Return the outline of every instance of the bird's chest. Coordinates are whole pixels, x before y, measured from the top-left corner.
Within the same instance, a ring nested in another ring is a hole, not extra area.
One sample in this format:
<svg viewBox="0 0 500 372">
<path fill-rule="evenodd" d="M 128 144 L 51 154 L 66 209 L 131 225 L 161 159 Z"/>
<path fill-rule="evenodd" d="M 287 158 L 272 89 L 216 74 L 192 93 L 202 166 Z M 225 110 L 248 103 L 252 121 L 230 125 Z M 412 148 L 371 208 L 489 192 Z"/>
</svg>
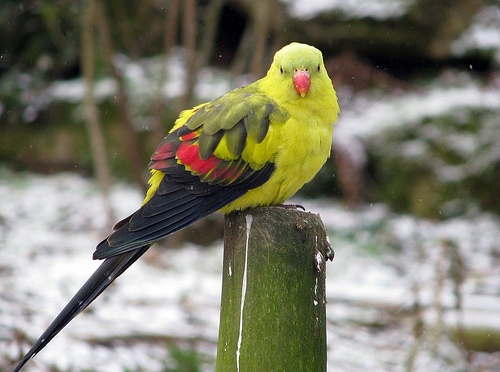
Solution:
<svg viewBox="0 0 500 372">
<path fill-rule="evenodd" d="M 275 170 L 270 179 L 260 186 L 251 190 L 222 210 L 225 212 L 263 205 L 271 205 L 283 203 L 300 189 L 303 185 L 311 180 L 323 165 L 329 156 L 332 142 L 332 126 L 322 126 L 312 120 L 306 123 L 295 121 L 291 119 L 279 131 L 275 131 L 274 135 L 270 137 L 267 146 L 272 148 L 268 151 L 275 154 L 274 160 Z"/>
<path fill-rule="evenodd" d="M 332 132 L 331 127 L 320 125 L 312 119 L 305 123 L 301 122 L 291 122 L 289 126 L 284 127 L 282 133 L 282 144 L 276 159 L 276 170 L 272 181 L 276 183 L 278 191 L 280 195 L 280 199 L 286 199 L 291 196 L 306 183 L 310 181 L 325 163 L 330 154 L 332 138 Z"/>
<path fill-rule="evenodd" d="M 282 133 L 282 145 L 276 162 L 278 168 L 282 168 L 287 173 L 285 177 L 304 177 L 309 179 L 306 182 L 310 180 L 322 166 L 328 157 L 330 153 L 332 138 L 332 130 L 326 126 L 318 124 L 315 120 L 311 119 L 306 123 L 291 123 L 283 128 Z M 298 174 L 292 173 L 297 172 Z"/>
</svg>

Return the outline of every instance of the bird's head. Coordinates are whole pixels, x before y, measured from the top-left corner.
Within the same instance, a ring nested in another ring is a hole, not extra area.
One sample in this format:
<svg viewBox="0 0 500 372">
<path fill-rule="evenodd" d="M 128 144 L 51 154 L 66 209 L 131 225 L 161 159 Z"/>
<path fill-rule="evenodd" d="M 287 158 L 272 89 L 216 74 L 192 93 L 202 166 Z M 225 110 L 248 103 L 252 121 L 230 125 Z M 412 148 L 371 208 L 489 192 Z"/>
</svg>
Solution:
<svg viewBox="0 0 500 372">
<path fill-rule="evenodd" d="M 318 86 L 314 84 L 322 84 L 326 74 L 322 54 L 317 48 L 304 44 L 294 42 L 284 47 L 276 53 L 271 67 L 266 78 L 276 83 L 280 83 L 284 82 L 289 88 L 290 94 L 303 98 L 309 95 L 311 90 L 317 90 Z"/>
</svg>

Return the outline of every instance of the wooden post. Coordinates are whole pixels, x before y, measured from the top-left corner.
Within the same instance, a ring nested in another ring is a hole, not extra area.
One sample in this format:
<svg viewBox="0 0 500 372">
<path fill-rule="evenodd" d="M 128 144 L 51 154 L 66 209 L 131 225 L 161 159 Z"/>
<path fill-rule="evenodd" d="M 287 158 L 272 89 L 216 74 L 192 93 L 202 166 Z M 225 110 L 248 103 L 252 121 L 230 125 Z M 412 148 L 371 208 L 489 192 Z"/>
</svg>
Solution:
<svg viewBox="0 0 500 372">
<path fill-rule="evenodd" d="M 326 371 L 326 319 L 325 274 L 326 260 L 334 257 L 322 221 L 318 215 L 297 210 L 277 207 L 266 207 L 231 213 L 225 218 L 224 252 L 222 297 L 216 371 Z"/>
</svg>

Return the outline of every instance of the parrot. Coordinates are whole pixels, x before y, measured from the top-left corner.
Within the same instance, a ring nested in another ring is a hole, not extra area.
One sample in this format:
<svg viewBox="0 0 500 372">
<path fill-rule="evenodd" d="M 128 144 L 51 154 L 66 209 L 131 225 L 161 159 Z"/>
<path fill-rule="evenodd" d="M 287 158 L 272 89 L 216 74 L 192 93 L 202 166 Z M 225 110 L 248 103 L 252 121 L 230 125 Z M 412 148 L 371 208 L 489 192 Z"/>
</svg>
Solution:
<svg viewBox="0 0 500 372">
<path fill-rule="evenodd" d="M 226 93 L 212 101 L 181 112 L 174 125 L 151 157 L 149 168 L 151 172 L 148 191 L 141 207 L 134 213 L 116 224 L 111 234 L 97 245 L 92 259 L 105 260 L 84 284 L 15 367 L 14 372 L 18 371 L 43 348 L 74 318 L 92 303 L 108 286 L 160 239 L 181 229 L 214 212 L 228 213 L 255 207 L 281 205 L 314 177 L 330 156 L 333 127 L 338 118 L 339 108 L 336 93 L 326 70 L 321 51 L 310 45 L 294 42 L 276 52 L 267 74 L 253 83 Z"/>
</svg>

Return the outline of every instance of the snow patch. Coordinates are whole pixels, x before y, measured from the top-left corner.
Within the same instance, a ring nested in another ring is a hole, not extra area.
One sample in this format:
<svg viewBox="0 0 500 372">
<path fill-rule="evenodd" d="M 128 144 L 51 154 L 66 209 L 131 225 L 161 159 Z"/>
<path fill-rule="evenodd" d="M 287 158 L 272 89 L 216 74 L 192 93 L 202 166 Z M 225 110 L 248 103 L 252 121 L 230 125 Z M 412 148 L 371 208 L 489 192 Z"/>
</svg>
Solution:
<svg viewBox="0 0 500 372">
<path fill-rule="evenodd" d="M 280 0 L 287 4 L 289 14 L 294 17 L 301 19 L 311 19 L 325 12 L 337 11 L 344 14 L 346 18 L 363 18 L 367 17 L 379 20 L 397 18 L 405 14 L 409 8 L 413 4 L 413 0 L 383 0 L 379 1 L 361 0 L 353 0 L 349 1 L 339 0 L 322 0 L 318 1 L 302 0 Z"/>
</svg>

